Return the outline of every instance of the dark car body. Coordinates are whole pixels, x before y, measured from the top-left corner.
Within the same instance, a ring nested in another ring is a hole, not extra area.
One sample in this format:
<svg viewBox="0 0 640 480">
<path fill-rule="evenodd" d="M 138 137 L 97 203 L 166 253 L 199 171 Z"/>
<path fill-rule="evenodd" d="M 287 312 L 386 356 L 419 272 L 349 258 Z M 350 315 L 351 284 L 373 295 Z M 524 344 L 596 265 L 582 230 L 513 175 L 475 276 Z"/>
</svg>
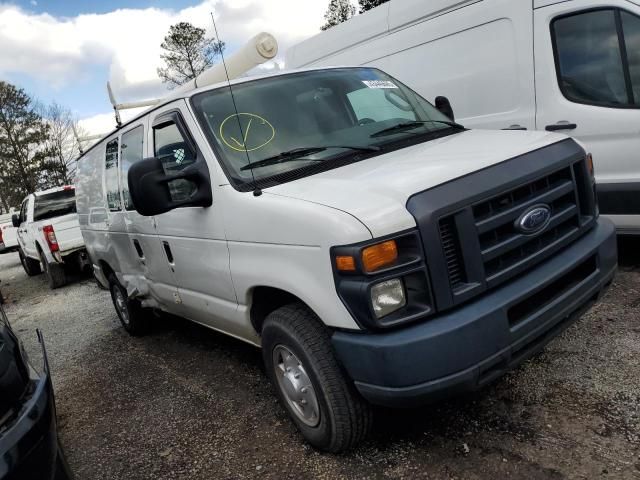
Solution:
<svg viewBox="0 0 640 480">
<path fill-rule="evenodd" d="M 21 344 L 12 329 L 0 305 L 0 480 L 64 480 L 72 478 L 58 441 L 55 405 L 53 391 L 43 339 L 39 331 L 38 338 L 43 350 L 44 363 L 41 375 L 30 366 Z"/>
</svg>

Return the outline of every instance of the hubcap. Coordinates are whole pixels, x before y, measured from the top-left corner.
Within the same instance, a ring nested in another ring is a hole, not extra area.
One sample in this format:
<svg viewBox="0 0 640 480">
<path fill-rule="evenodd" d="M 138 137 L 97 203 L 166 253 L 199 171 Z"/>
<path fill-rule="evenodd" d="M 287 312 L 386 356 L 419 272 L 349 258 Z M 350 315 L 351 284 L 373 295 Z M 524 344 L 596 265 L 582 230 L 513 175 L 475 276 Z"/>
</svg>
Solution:
<svg viewBox="0 0 640 480">
<path fill-rule="evenodd" d="M 112 287 L 114 298 L 114 303 L 118 313 L 123 322 L 128 325 L 129 323 L 129 317 L 127 308 L 126 304 L 126 300 L 123 295 L 121 290 L 116 286 Z"/>
<path fill-rule="evenodd" d="M 277 345 L 273 351 L 273 365 L 278 383 L 280 389 L 297 418 L 307 425 L 313 427 L 317 426 L 320 421 L 320 411 L 318 401 L 310 379 L 304 367 L 298 358 L 286 347 L 282 345 Z"/>
</svg>

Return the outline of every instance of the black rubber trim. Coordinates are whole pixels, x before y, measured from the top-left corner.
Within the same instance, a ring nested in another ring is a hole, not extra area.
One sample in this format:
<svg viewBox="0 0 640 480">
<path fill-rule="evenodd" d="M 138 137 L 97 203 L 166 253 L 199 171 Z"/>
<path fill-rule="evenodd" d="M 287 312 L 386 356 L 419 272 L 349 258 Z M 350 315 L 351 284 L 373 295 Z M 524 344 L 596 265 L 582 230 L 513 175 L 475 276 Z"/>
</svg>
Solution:
<svg viewBox="0 0 640 480">
<path fill-rule="evenodd" d="M 573 130 L 577 128 L 577 124 L 573 123 L 568 123 L 564 124 L 555 124 L 547 125 L 545 128 L 546 131 L 554 132 L 556 131 L 569 130 Z"/>
<path fill-rule="evenodd" d="M 599 206 L 601 214 L 610 215 L 640 215 L 640 182 L 632 183 L 598 183 L 596 187 Z"/>
</svg>

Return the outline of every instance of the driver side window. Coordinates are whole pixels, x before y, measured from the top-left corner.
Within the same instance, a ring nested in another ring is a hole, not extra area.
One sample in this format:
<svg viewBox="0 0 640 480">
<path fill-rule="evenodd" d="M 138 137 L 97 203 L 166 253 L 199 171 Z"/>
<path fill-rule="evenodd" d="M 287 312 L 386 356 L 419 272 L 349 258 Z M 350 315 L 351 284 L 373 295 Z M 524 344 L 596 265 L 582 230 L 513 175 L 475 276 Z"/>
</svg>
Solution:
<svg viewBox="0 0 640 480">
<path fill-rule="evenodd" d="M 621 107 L 640 106 L 638 79 L 638 49 L 640 45 L 640 19 L 620 9 L 607 8 L 582 12 L 561 17 L 553 21 L 551 27 L 558 78 L 561 91 L 568 100 L 578 103 L 611 107 Z"/>
<path fill-rule="evenodd" d="M 154 154 L 161 162 L 164 170 L 166 174 L 176 173 L 182 170 L 196 161 L 196 156 L 175 122 L 163 123 L 153 129 L 154 147 Z M 172 201 L 176 202 L 188 200 L 196 191 L 197 189 L 194 183 L 184 179 L 178 179 L 168 182 L 169 189 Z"/>
</svg>

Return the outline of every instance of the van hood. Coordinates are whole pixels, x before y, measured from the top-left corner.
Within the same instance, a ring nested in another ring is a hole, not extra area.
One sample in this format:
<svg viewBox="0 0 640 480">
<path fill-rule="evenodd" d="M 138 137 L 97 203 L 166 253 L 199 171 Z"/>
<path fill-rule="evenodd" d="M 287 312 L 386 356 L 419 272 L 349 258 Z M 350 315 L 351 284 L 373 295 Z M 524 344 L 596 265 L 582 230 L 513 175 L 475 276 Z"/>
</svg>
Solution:
<svg viewBox="0 0 640 480">
<path fill-rule="evenodd" d="M 407 201 L 413 194 L 418 193 L 471 173 L 566 139 L 564 135 L 542 132 L 470 130 L 405 148 L 291 182 L 265 189 L 265 193 L 299 199 L 323 205 L 349 213 L 367 226 L 374 238 L 415 227 L 415 220 L 406 208 Z"/>
</svg>

